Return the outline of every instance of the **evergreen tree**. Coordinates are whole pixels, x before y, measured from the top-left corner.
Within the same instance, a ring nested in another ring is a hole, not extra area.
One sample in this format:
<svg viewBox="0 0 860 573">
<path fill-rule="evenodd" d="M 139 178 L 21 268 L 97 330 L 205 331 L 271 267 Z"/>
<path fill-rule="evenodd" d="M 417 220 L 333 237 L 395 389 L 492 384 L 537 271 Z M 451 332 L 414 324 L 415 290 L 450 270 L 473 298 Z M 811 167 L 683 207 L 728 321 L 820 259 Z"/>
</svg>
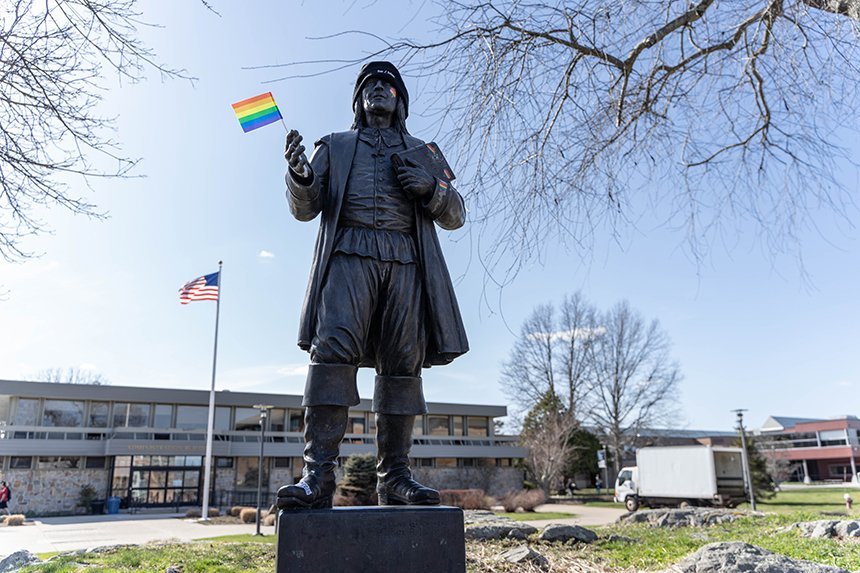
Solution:
<svg viewBox="0 0 860 573">
<path fill-rule="evenodd" d="M 756 446 L 754 436 L 746 435 L 747 455 L 752 483 L 752 487 L 756 500 L 772 499 L 776 494 L 776 485 L 773 478 L 768 471 L 767 462 Z M 739 437 L 735 445 L 742 448 L 742 443 Z"/>
<path fill-rule="evenodd" d="M 354 499 L 357 505 L 372 505 L 377 482 L 376 469 L 376 460 L 374 454 L 353 454 L 348 457 L 344 464 L 345 477 L 340 487 L 343 494 Z"/>
</svg>

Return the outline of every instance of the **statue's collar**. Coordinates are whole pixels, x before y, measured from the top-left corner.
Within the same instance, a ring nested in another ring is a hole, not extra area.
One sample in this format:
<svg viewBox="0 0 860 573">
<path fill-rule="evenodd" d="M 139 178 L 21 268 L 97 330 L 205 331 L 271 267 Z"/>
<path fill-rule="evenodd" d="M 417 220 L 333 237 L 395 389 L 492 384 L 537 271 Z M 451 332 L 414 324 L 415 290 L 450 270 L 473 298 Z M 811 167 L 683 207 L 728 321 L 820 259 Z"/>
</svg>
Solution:
<svg viewBox="0 0 860 573">
<path fill-rule="evenodd" d="M 401 133 L 396 128 L 375 128 L 363 127 L 359 129 L 359 139 L 371 145 L 375 145 L 378 138 L 380 135 L 386 147 L 403 146 L 403 138 Z"/>
</svg>

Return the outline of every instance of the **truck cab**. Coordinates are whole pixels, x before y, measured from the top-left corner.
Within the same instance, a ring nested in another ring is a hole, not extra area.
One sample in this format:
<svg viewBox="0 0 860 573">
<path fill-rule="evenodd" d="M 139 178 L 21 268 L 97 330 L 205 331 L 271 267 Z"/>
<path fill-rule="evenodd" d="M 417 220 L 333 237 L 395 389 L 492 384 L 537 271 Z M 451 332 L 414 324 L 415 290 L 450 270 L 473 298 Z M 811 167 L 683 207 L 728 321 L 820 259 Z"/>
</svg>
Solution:
<svg viewBox="0 0 860 573">
<path fill-rule="evenodd" d="M 618 475 L 615 485 L 614 492 L 614 501 L 618 503 L 624 503 L 627 510 L 632 512 L 637 510 L 639 506 L 638 495 L 638 483 L 639 479 L 637 466 L 623 467 Z"/>
</svg>

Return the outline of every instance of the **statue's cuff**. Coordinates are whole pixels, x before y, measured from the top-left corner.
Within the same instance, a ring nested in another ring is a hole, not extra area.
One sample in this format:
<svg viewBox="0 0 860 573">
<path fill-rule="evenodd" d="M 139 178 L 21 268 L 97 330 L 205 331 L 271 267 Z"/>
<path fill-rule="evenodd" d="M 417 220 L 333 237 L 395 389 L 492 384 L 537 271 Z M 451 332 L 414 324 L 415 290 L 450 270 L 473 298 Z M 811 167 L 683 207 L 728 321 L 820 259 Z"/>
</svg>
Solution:
<svg viewBox="0 0 860 573">
<path fill-rule="evenodd" d="M 436 186 L 429 200 L 424 205 L 427 210 L 434 219 L 442 215 L 447 204 L 449 192 L 451 185 L 449 182 L 436 178 Z"/>
</svg>

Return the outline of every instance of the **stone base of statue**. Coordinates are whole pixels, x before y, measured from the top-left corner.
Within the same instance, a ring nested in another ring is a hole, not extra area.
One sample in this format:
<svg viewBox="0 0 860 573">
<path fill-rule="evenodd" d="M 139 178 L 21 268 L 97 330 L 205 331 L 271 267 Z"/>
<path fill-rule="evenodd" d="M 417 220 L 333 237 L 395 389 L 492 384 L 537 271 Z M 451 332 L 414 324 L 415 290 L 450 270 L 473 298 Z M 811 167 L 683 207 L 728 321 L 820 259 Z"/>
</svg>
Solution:
<svg viewBox="0 0 860 573">
<path fill-rule="evenodd" d="M 362 506 L 315 510 L 280 511 L 278 517 L 277 573 L 335 573 L 344 572 L 389 573 L 399 571 L 412 571 L 425 573 L 466 573 L 463 511 L 457 507 L 381 506 Z"/>
</svg>

